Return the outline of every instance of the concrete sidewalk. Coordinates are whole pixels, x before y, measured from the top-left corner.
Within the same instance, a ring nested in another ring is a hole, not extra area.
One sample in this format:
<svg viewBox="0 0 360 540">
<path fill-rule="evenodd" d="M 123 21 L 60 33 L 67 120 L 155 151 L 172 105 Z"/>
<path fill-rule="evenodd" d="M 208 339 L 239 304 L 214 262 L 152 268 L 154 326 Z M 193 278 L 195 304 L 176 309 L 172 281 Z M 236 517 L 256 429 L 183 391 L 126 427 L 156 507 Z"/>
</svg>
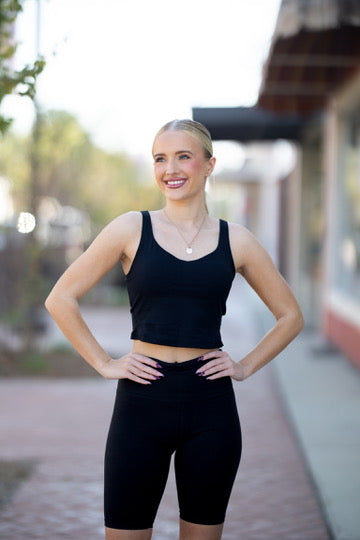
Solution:
<svg viewBox="0 0 360 540">
<path fill-rule="evenodd" d="M 315 331 L 305 327 L 303 331 L 271 364 L 287 415 L 291 424 L 310 475 L 331 535 L 336 540 L 360 540 L 360 370 L 356 369 L 348 360 Z M 240 284 L 235 284 L 236 293 L 231 300 L 236 304 L 243 295 L 255 321 L 263 326 L 259 334 L 264 334 L 272 325 L 272 317 L 252 291 Z"/>
<path fill-rule="evenodd" d="M 274 365 L 288 413 L 295 430 L 307 465 L 318 493 L 320 502 L 335 540 L 360 540 L 360 371 L 355 368 L 340 354 L 323 342 L 315 332 L 306 331 L 281 355 L 275 360 Z"/>
<path fill-rule="evenodd" d="M 347 536 L 346 524 L 354 513 L 356 499 L 346 498 L 347 516 L 337 512 L 349 479 L 337 466 L 336 484 L 342 490 L 326 491 L 331 467 L 322 469 L 318 462 L 324 459 L 317 452 L 329 442 L 325 429 L 336 424 L 351 409 L 353 413 L 345 418 L 352 434 L 360 394 L 355 383 L 352 403 L 348 407 L 343 404 L 349 396 L 348 378 L 340 379 L 338 369 L 330 369 L 324 355 L 315 366 L 304 362 L 311 362 L 306 351 L 313 336 L 304 334 L 277 360 L 243 383 L 235 383 L 235 391 L 242 424 L 244 447 L 242 460 L 230 502 L 223 540 L 325 540 L 333 537 L 343 540 L 359 540 L 360 536 Z M 2 435 L 0 459 L 33 459 L 36 463 L 35 473 L 19 488 L 11 503 L 0 513 L 0 539 L 6 540 L 62 538 L 97 540 L 103 538 L 102 515 L 102 466 L 104 445 L 114 397 L 115 382 L 95 378 L 78 380 L 0 380 L 0 428 Z M 223 327 L 223 337 L 228 351 L 237 359 L 256 342 L 264 328 L 260 323 L 263 319 L 263 311 L 257 300 L 240 281 L 236 281 Z M 125 310 L 85 310 L 87 321 L 100 341 L 110 353 L 121 354 L 128 350 L 130 321 Z M 173 474 L 171 472 L 154 530 L 154 540 L 173 540 L 177 538 L 177 505 Z M 336 385 L 347 390 L 338 417 L 321 415 L 315 398 L 330 399 Z M 331 356 L 330 366 L 341 364 L 341 370 L 351 371 L 351 381 L 359 381 L 347 363 Z M 61 337 L 54 328 L 49 334 L 51 343 L 61 342 Z M 358 473 L 358 468 L 352 470 L 351 486 Z M 339 450 L 339 459 L 344 458 L 344 445 Z M 323 380 L 320 394 L 318 377 Z M 331 385 L 326 378 L 337 378 Z M 345 481 L 339 485 L 338 477 Z"/>
</svg>

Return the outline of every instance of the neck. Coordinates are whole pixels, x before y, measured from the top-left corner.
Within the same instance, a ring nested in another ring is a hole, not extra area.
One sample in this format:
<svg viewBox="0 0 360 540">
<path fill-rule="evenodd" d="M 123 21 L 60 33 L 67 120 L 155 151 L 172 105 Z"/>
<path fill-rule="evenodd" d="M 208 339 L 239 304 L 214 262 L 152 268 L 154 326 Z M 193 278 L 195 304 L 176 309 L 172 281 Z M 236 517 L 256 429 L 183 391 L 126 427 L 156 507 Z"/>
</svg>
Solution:
<svg viewBox="0 0 360 540">
<path fill-rule="evenodd" d="M 197 222 L 204 217 L 208 213 L 207 209 L 205 205 L 205 199 L 200 202 L 190 204 L 186 203 L 182 204 L 177 202 L 175 203 L 172 201 L 167 201 L 165 207 L 165 211 L 169 218 L 175 220 L 173 221 L 178 221 L 194 223 Z"/>
</svg>

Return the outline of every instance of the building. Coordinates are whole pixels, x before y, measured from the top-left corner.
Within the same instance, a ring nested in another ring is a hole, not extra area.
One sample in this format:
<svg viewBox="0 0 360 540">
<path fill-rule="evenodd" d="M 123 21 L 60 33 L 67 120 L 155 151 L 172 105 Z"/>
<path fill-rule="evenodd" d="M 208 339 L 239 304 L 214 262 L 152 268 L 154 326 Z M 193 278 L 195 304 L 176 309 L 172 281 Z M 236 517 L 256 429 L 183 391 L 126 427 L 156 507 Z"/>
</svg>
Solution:
<svg viewBox="0 0 360 540">
<path fill-rule="evenodd" d="M 257 104 L 254 108 L 218 109 L 193 109 L 194 119 L 206 123 L 215 139 L 271 141 L 285 139 L 293 141 L 298 150 L 296 166 L 291 174 L 282 182 L 280 191 L 279 266 L 296 291 L 303 309 L 307 324 L 316 327 L 356 365 L 360 368 L 360 3 L 354 0 L 283 0 L 265 66 Z"/>
</svg>

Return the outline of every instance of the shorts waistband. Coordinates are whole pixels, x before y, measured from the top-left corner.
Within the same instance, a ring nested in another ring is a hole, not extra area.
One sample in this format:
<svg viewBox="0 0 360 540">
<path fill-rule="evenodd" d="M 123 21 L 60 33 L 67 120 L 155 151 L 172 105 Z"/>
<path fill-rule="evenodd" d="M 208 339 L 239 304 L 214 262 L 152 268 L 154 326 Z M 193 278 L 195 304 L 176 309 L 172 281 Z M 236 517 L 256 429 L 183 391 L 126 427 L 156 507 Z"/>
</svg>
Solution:
<svg viewBox="0 0 360 540">
<path fill-rule="evenodd" d="M 201 356 L 195 358 L 180 362 L 169 362 L 161 360 L 157 358 L 151 357 L 150 358 L 156 361 L 160 365 L 162 369 L 165 369 L 169 371 L 179 372 L 180 371 L 193 371 L 195 368 L 195 371 L 202 365 L 207 361 L 203 360 Z"/>
<path fill-rule="evenodd" d="M 118 382 L 118 391 L 122 394 L 134 395 L 151 399 L 157 399 L 169 401 L 178 401 L 179 399 L 187 401 L 209 398 L 234 392 L 230 376 L 212 380 L 208 380 L 196 374 L 197 369 L 209 360 L 201 360 L 200 356 L 187 361 L 174 363 L 161 360 L 151 357 L 154 360 L 160 365 L 159 370 L 165 375 L 158 380 L 152 381 L 150 385 L 143 385 L 128 379 L 120 379 Z"/>
</svg>

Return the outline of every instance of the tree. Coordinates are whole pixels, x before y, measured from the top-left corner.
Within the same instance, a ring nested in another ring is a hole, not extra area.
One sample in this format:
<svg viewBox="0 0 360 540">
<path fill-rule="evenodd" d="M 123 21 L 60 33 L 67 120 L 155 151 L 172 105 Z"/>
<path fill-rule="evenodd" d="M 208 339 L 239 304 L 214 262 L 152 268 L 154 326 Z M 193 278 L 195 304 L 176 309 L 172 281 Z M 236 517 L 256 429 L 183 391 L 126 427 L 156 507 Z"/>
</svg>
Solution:
<svg viewBox="0 0 360 540">
<path fill-rule="evenodd" d="M 41 113 L 40 131 L 37 145 L 38 161 L 38 189 L 40 200 L 43 196 L 56 198 L 63 205 L 71 205 L 88 213 L 96 230 L 121 213 L 131 210 L 137 210 L 145 208 L 157 208 L 161 203 L 161 195 L 151 179 L 151 170 L 141 167 L 125 153 L 109 152 L 95 145 L 86 131 L 72 114 L 60 110 Z M 30 170 L 28 157 L 31 145 L 31 137 L 20 137 L 10 132 L 0 142 L 0 174 L 10 179 L 16 212 L 22 210 L 27 206 L 28 194 L 28 181 Z"/>
<path fill-rule="evenodd" d="M 12 63 L 16 50 L 16 45 L 13 39 L 13 31 L 15 22 L 18 15 L 22 10 L 22 0 L 0 0 L 0 109 L 3 100 L 6 96 L 15 93 L 21 96 L 27 96 L 33 99 L 35 95 L 36 83 L 36 78 L 43 70 L 46 62 L 40 57 L 31 65 L 25 65 L 22 69 L 18 70 L 13 69 Z M 11 124 L 12 119 L 3 115 L 0 112 L 0 133 L 5 133 Z"/>
</svg>

